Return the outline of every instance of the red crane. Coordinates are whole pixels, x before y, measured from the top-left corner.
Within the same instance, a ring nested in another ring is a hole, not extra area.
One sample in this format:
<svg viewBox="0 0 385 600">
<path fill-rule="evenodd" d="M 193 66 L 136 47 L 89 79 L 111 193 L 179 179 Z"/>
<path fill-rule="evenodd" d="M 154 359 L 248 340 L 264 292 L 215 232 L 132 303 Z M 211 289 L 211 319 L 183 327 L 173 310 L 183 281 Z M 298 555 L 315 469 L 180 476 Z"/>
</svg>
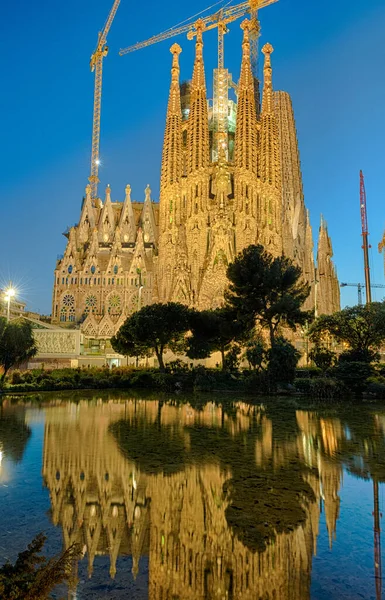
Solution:
<svg viewBox="0 0 385 600">
<path fill-rule="evenodd" d="M 370 278 L 369 257 L 368 248 L 369 250 L 368 237 L 367 208 L 366 207 L 366 196 L 364 178 L 363 174 L 361 169 L 360 174 L 360 202 L 361 222 L 363 243 L 362 247 L 364 252 L 364 268 L 365 276 L 366 298 L 366 302 L 367 304 L 371 302 L 371 289 Z"/>
</svg>

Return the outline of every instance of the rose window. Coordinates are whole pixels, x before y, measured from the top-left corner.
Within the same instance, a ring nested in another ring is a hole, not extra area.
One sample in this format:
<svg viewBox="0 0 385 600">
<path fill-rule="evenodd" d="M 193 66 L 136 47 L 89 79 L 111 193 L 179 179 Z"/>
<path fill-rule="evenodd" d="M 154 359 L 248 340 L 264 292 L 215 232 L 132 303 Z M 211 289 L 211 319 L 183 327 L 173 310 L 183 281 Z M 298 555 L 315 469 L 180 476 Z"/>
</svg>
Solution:
<svg viewBox="0 0 385 600">
<path fill-rule="evenodd" d="M 85 312 L 87 313 L 91 312 L 94 313 L 96 309 L 97 304 L 97 300 L 95 295 L 90 295 L 86 297 L 85 304 Z"/>
<path fill-rule="evenodd" d="M 108 311 L 114 313 L 120 312 L 121 308 L 121 298 L 118 294 L 114 294 L 110 296 L 109 300 L 109 304 Z"/>
<path fill-rule="evenodd" d="M 64 306 L 69 308 L 74 306 L 75 301 L 74 300 L 74 296 L 70 295 L 71 294 L 66 294 L 63 298 L 62 302 Z"/>
</svg>

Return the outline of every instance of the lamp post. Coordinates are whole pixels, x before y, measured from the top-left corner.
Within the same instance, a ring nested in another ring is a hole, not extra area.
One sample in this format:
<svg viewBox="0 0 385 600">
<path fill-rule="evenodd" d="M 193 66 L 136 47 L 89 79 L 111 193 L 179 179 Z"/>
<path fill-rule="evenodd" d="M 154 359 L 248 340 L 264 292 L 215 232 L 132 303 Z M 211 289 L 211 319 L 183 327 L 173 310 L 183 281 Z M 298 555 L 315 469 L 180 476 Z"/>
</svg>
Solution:
<svg viewBox="0 0 385 600">
<path fill-rule="evenodd" d="M 5 294 L 4 298 L 7 302 L 7 320 L 8 324 L 10 320 L 10 310 L 11 298 L 13 298 L 14 297 L 16 293 L 14 289 L 10 286 L 5 290 Z"/>
</svg>

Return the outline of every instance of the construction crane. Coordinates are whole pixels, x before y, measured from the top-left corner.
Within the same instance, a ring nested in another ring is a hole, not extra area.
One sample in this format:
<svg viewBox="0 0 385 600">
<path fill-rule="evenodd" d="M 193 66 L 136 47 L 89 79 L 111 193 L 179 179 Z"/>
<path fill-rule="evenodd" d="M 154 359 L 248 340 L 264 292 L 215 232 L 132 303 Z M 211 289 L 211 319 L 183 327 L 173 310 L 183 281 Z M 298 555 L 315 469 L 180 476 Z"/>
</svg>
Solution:
<svg viewBox="0 0 385 600">
<path fill-rule="evenodd" d="M 362 304 L 362 291 L 365 287 L 365 284 L 357 283 L 340 283 L 340 287 L 346 287 L 348 286 L 357 287 L 358 295 L 358 305 L 361 306 Z M 371 284 L 371 288 L 385 288 L 385 285 L 381 284 Z"/>
<path fill-rule="evenodd" d="M 257 113 L 259 113 L 259 89 L 257 60 L 258 54 L 258 41 L 260 33 L 260 28 L 258 20 L 258 10 L 274 3 L 279 0 L 248 0 L 237 5 L 223 8 L 211 15 L 202 18 L 195 22 L 189 21 L 179 26 L 175 26 L 146 40 L 120 50 L 121 56 L 184 33 L 191 39 L 196 35 L 197 27 L 205 31 L 217 28 L 218 36 L 218 68 L 214 70 L 213 118 L 215 135 L 213 151 L 213 161 L 217 160 L 221 147 L 227 159 L 227 133 L 228 91 L 231 78 L 228 72 L 224 67 L 224 35 L 229 31 L 226 25 L 250 13 L 251 23 L 250 33 L 251 47 L 251 62 L 254 80 L 256 104 Z"/>
<path fill-rule="evenodd" d="M 102 78 L 103 60 L 108 53 L 108 47 L 106 44 L 107 36 L 121 0 L 115 0 L 103 29 L 98 35 L 98 39 L 96 47 L 91 57 L 90 62 L 91 72 L 95 72 L 94 93 L 93 122 L 92 137 L 91 170 L 89 179 L 91 187 L 91 193 L 92 199 L 97 199 L 97 188 L 99 181 L 98 174 L 100 162 L 99 152 L 100 138 L 101 103 L 102 89 Z"/>
<path fill-rule="evenodd" d="M 370 278 L 369 257 L 368 248 L 369 250 L 368 237 L 367 208 L 366 205 L 366 192 L 365 190 L 364 177 L 361 169 L 360 171 L 360 203 L 361 221 L 363 244 L 362 246 L 364 254 L 364 269 L 365 275 L 366 297 L 366 302 L 367 304 L 371 302 L 371 289 Z"/>
</svg>

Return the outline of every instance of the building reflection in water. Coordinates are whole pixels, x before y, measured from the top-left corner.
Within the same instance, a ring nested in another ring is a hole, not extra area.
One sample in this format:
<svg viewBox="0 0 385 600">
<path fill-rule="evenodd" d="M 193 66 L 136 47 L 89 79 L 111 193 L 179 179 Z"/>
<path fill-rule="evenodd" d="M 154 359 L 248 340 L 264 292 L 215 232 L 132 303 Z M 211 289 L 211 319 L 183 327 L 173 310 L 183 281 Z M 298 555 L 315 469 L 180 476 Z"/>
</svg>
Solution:
<svg viewBox="0 0 385 600">
<path fill-rule="evenodd" d="M 324 509 L 330 545 L 335 537 L 340 507 L 339 491 L 342 480 L 344 450 L 351 457 L 352 432 L 337 418 L 325 418 L 309 412 L 286 409 L 286 413 L 236 402 L 224 408 L 211 402 L 197 408 L 190 405 L 145 400 L 129 400 L 122 402 L 65 404 L 47 409 L 44 442 L 43 476 L 50 493 L 53 523 L 62 528 L 65 548 L 75 541 L 82 545 L 91 578 L 96 555 L 109 555 L 111 577 L 115 577 L 118 555 L 132 555 L 132 575 L 139 573 L 141 556 L 149 558 L 149 600 L 183 599 L 261 599 L 300 600 L 310 598 L 310 580 L 312 557 L 316 550 L 320 513 Z M 380 566 L 376 573 L 381 596 Z"/>
</svg>

